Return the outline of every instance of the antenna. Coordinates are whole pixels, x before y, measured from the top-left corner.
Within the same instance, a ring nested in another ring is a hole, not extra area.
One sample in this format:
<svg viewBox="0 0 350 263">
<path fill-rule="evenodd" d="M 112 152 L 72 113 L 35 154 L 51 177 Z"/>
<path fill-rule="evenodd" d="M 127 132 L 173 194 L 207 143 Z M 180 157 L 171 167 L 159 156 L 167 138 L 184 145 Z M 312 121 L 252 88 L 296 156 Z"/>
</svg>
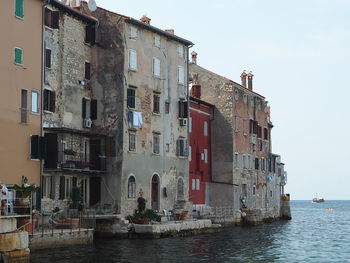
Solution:
<svg viewBox="0 0 350 263">
<path fill-rule="evenodd" d="M 95 0 L 89 0 L 88 5 L 89 10 L 92 12 L 94 12 L 97 8 L 97 6 Z"/>
</svg>

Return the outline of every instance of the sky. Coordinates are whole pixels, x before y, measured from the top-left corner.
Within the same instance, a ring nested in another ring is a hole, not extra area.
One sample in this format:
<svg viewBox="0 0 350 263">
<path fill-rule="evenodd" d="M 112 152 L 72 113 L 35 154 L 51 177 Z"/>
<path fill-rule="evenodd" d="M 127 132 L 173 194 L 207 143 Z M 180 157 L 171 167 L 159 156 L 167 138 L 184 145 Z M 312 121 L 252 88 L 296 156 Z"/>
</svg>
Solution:
<svg viewBox="0 0 350 263">
<path fill-rule="evenodd" d="M 95 0 L 98 6 L 138 19 L 145 15 L 152 19 L 151 24 L 162 29 L 175 29 L 175 34 L 196 43 L 192 49 L 198 53 L 197 64 L 240 83 L 240 75 L 243 70 L 253 71 L 254 77 L 253 87 L 255 91 L 265 96 L 271 107 L 271 115 L 274 126 L 272 133 L 273 152 L 281 155 L 288 175 L 288 183 L 285 189 L 296 200 L 310 200 L 317 194 L 327 200 L 350 200 L 350 171 L 346 166 L 350 144 L 350 140 L 347 136 L 350 132 L 350 15 L 350 0 L 295 0 L 291 1 L 271 0 L 218 0 L 214 1 L 202 0 L 189 0 L 166 1 L 162 0 L 134 1 Z"/>
</svg>

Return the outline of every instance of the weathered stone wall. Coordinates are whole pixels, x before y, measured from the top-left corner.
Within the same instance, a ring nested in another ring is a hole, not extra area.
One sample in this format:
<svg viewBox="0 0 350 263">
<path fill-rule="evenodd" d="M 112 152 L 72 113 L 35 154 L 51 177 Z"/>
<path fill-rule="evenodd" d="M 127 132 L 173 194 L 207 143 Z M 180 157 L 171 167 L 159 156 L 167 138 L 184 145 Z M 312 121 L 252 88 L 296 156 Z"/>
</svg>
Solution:
<svg viewBox="0 0 350 263">
<path fill-rule="evenodd" d="M 180 43 L 161 36 L 161 47 L 154 46 L 154 38 L 155 34 L 148 30 L 132 25 L 138 30 L 136 39 L 130 39 L 130 25 L 125 17 L 103 9 L 98 9 L 91 14 L 83 3 L 82 12 L 93 15 L 100 20 L 97 32 L 97 44 L 93 49 L 93 60 L 96 60 L 97 70 L 96 74 L 93 78 L 94 87 L 103 87 L 102 94 L 93 94 L 102 97 L 102 120 L 100 128 L 105 130 L 116 142 L 115 147 L 116 155 L 111 157 L 107 176 L 103 180 L 103 201 L 117 203 L 123 215 L 131 214 L 137 205 L 136 201 L 141 189 L 144 197 L 148 200 L 147 207 L 151 207 L 151 184 L 152 176 L 156 174 L 160 177 L 158 196 L 160 203 L 160 209 L 173 209 L 177 200 L 177 184 L 178 178 L 183 178 L 184 184 L 184 195 L 183 199 L 188 200 L 188 157 L 180 158 L 176 157 L 176 140 L 181 136 L 187 140 L 187 126 L 180 126 L 178 115 L 178 102 L 179 98 L 187 99 L 187 85 L 178 85 L 177 78 L 177 67 L 182 65 L 186 78 L 188 50 L 184 45 L 184 56 L 179 58 L 177 51 Z M 134 111 L 141 112 L 143 121 L 142 128 L 131 128 L 128 121 L 127 90 L 131 85 L 136 91 L 136 103 Z M 136 178 L 136 198 L 128 198 L 128 180 L 131 175 Z M 129 70 L 129 48 L 137 51 L 137 71 Z M 153 136 L 154 132 L 160 135 L 160 154 L 153 154 Z M 160 97 L 160 114 L 153 114 L 153 95 L 155 91 Z M 154 77 L 152 73 L 153 56 L 160 60 L 160 77 Z M 136 152 L 129 152 L 129 135 L 131 131 L 136 133 Z M 165 113 L 165 101 L 170 102 L 170 113 Z"/>
</svg>

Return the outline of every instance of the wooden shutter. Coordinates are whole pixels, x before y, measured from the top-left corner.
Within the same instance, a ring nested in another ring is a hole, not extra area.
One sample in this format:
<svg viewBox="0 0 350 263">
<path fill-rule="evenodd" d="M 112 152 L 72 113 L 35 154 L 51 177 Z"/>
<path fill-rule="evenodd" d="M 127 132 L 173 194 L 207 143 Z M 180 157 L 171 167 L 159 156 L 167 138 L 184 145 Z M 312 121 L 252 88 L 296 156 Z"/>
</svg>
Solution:
<svg viewBox="0 0 350 263">
<path fill-rule="evenodd" d="M 85 28 L 85 41 L 86 43 L 90 43 L 91 41 L 91 34 L 90 25 L 87 25 Z"/>
<path fill-rule="evenodd" d="M 39 138 L 40 152 L 40 159 L 46 159 L 47 155 L 47 141 L 45 137 L 44 136 L 40 136 Z"/>
<path fill-rule="evenodd" d="M 52 112 L 55 112 L 55 92 L 53 91 L 48 91 L 50 95 L 49 97 L 50 99 L 50 106 L 49 110 Z"/>
<path fill-rule="evenodd" d="M 52 28 L 57 29 L 59 28 L 59 11 L 53 11 L 52 14 Z"/>
<path fill-rule="evenodd" d="M 188 118 L 188 102 L 187 101 L 183 101 L 183 118 Z"/>
<path fill-rule="evenodd" d="M 82 118 L 85 119 L 86 117 L 86 100 L 84 97 L 82 100 Z"/>
<path fill-rule="evenodd" d="M 91 71 L 91 64 L 89 62 L 85 62 L 85 79 L 90 80 L 91 73 L 90 69 Z"/>
<path fill-rule="evenodd" d="M 183 114 L 182 101 L 178 101 L 178 108 L 179 114 L 178 112 L 178 117 L 182 118 L 183 116 Z"/>
<path fill-rule="evenodd" d="M 51 68 L 51 50 L 49 49 L 45 49 L 45 65 L 47 68 Z"/>
<path fill-rule="evenodd" d="M 20 48 L 15 48 L 15 63 L 20 64 L 22 64 L 22 55 L 23 57 L 22 53 L 22 49 Z"/>
<path fill-rule="evenodd" d="M 15 15 L 18 17 L 23 18 L 24 16 L 24 4 L 23 2 L 25 1 L 21 0 L 16 0 L 15 3 Z"/>
<path fill-rule="evenodd" d="M 55 176 L 51 176 L 51 180 L 50 191 L 50 197 L 51 199 L 55 199 L 55 182 L 56 184 Z"/>
<path fill-rule="evenodd" d="M 30 150 L 31 148 L 30 154 L 30 158 L 33 159 L 39 159 L 40 157 L 40 153 L 39 148 L 40 150 L 39 142 L 40 144 L 39 137 L 41 137 L 37 135 L 33 135 L 30 137 L 31 141 Z"/>
<path fill-rule="evenodd" d="M 44 16 L 44 24 L 49 27 L 51 27 L 52 17 L 52 11 L 50 9 L 46 8 L 45 7 Z"/>
<path fill-rule="evenodd" d="M 92 98 L 90 106 L 91 118 L 92 120 L 96 120 L 97 118 L 97 100 L 93 99 Z"/>
<path fill-rule="evenodd" d="M 180 140 L 177 140 L 176 143 L 176 152 L 177 156 L 180 156 Z"/>
<path fill-rule="evenodd" d="M 95 44 L 96 40 L 96 31 L 95 26 L 90 26 L 90 31 L 91 31 L 90 35 L 91 33 L 91 38 L 90 42 L 91 44 Z"/>
</svg>

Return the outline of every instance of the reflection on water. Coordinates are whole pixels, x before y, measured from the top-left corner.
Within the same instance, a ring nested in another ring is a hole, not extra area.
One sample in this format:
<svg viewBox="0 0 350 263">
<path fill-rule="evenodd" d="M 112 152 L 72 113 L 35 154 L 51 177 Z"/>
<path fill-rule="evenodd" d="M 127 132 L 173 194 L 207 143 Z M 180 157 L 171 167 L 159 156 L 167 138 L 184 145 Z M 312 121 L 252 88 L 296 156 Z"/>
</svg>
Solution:
<svg viewBox="0 0 350 263">
<path fill-rule="evenodd" d="M 189 237 L 183 237 L 152 240 L 128 240 L 100 239 L 95 241 L 94 245 L 88 246 L 73 246 L 68 248 L 38 251 L 32 254 L 31 262 L 47 262 L 49 257 L 51 262 L 350 262 L 348 254 L 348 245 L 350 241 L 348 224 L 350 217 L 350 201 L 329 201 L 322 204 L 313 204 L 308 201 L 293 201 L 292 206 L 292 221 L 274 223 L 255 227 L 233 228 L 226 228 L 222 232 Z M 328 210 L 324 208 L 331 208 L 334 210 Z"/>
</svg>

